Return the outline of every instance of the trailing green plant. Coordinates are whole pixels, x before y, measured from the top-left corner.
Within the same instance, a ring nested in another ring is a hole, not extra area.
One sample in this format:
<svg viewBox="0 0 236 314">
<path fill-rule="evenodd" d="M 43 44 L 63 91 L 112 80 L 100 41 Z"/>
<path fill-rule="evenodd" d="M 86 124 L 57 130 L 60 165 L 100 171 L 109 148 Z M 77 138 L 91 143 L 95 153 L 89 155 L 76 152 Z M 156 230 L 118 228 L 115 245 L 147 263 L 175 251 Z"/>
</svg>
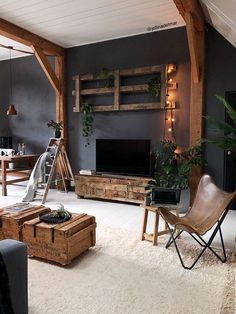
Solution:
<svg viewBox="0 0 236 314">
<path fill-rule="evenodd" d="M 114 85 L 114 77 L 113 72 L 106 68 L 104 68 L 98 73 L 94 74 L 94 78 L 99 79 L 102 81 L 104 87 L 113 87 Z"/>
<path fill-rule="evenodd" d="M 56 131 L 60 132 L 63 128 L 63 124 L 62 120 L 61 122 L 56 122 L 53 120 L 51 120 L 51 121 L 47 123 L 48 128 L 51 128 Z"/>
<path fill-rule="evenodd" d="M 218 133 L 214 138 L 210 139 L 203 139 L 203 142 L 206 142 L 214 144 L 223 149 L 228 150 L 236 151 L 236 110 L 226 101 L 224 97 L 216 95 L 217 99 L 224 105 L 227 114 L 230 119 L 230 123 L 213 118 L 215 117 L 208 116 L 204 116 L 205 119 L 209 121 L 209 123 L 217 129 Z"/>
<path fill-rule="evenodd" d="M 155 78 L 150 79 L 148 83 L 148 91 L 152 96 L 157 97 L 160 95 L 161 91 L 161 79 L 159 77 L 155 77 Z"/>
<path fill-rule="evenodd" d="M 86 142 L 87 140 L 86 146 L 90 144 L 89 141 L 93 133 L 93 119 L 94 121 L 93 114 L 93 110 L 92 105 L 86 102 L 85 101 L 82 105 L 82 111 L 83 115 L 82 120 L 82 135 L 86 138 Z"/>
<path fill-rule="evenodd" d="M 203 165 L 202 148 L 199 144 L 188 148 L 184 151 L 180 153 L 176 153 L 177 145 L 175 142 L 167 140 L 161 140 L 156 146 L 153 152 L 154 160 L 154 170 L 152 176 L 154 179 L 149 182 L 149 187 L 153 186 L 176 189 L 188 189 L 188 180 L 190 171 L 194 165 Z"/>
</svg>

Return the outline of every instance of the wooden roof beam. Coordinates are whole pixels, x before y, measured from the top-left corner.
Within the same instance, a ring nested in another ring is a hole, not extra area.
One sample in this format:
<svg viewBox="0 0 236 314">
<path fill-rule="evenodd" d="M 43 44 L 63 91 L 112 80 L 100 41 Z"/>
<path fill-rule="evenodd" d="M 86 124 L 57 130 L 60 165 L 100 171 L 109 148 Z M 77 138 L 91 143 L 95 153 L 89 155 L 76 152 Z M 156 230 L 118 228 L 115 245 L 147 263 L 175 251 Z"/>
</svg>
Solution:
<svg viewBox="0 0 236 314">
<path fill-rule="evenodd" d="M 179 12 L 185 21 L 186 23 L 186 19 L 185 14 L 190 12 L 193 18 L 193 23 L 196 30 L 200 32 L 204 30 L 204 14 L 198 0 L 173 0 Z"/>
<path fill-rule="evenodd" d="M 64 48 L 47 40 L 42 37 L 37 35 L 22 28 L 5 20 L 0 18 L 0 35 L 1 35 L 28 46 L 36 46 L 40 48 L 43 52 L 49 55 L 57 56 L 64 55 Z"/>
<path fill-rule="evenodd" d="M 60 84 L 59 80 L 56 75 L 47 58 L 43 52 L 40 48 L 36 46 L 32 46 L 32 50 L 33 50 L 38 61 L 48 79 L 54 89 L 56 93 L 60 94 Z"/>
</svg>

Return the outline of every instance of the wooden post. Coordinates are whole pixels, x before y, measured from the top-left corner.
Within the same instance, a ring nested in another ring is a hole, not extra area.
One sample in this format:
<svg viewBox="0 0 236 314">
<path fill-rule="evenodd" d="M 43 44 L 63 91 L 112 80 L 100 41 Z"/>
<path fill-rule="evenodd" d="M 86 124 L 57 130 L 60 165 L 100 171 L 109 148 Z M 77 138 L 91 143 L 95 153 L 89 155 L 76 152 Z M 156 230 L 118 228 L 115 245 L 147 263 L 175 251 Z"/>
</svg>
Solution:
<svg viewBox="0 0 236 314">
<path fill-rule="evenodd" d="M 60 92 L 56 94 L 56 119 L 57 121 L 61 121 L 63 122 L 62 139 L 63 137 L 66 142 L 67 140 L 67 125 L 66 120 L 65 101 L 65 81 L 64 76 L 65 69 L 64 60 L 64 56 L 56 56 L 55 59 L 55 73 L 59 81 L 60 88 Z"/>
<path fill-rule="evenodd" d="M 202 124 L 203 102 L 204 73 L 205 47 L 204 15 L 198 0 L 173 0 L 176 6 L 186 23 L 187 34 L 188 40 L 191 64 L 191 86 L 190 109 L 190 120 L 189 141 L 191 146 L 196 144 L 202 137 Z M 200 179 L 202 171 L 201 167 L 195 167 L 192 171 L 190 177 L 190 190 L 191 192 L 190 201 L 192 201 L 194 197 L 198 183 Z"/>
</svg>

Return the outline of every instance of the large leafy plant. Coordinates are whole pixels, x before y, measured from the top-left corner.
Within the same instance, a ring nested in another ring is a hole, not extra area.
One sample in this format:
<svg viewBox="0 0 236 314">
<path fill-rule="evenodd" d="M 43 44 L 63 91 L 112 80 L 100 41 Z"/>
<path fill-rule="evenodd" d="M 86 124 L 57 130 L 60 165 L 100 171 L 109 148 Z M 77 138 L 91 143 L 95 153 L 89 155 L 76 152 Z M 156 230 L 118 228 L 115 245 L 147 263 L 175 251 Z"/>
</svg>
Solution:
<svg viewBox="0 0 236 314">
<path fill-rule="evenodd" d="M 210 139 L 204 139 L 203 141 L 217 145 L 217 146 L 222 148 L 228 150 L 236 151 L 236 110 L 226 101 L 224 97 L 216 95 L 217 99 L 223 104 L 226 109 L 226 112 L 229 118 L 231 123 L 228 123 L 214 118 L 209 116 L 205 116 L 204 118 L 208 120 L 212 126 L 214 126 L 218 131 L 218 133 L 214 138 Z"/>
<path fill-rule="evenodd" d="M 196 145 L 191 147 L 180 153 L 176 153 L 177 145 L 175 142 L 167 140 L 161 140 L 156 146 L 153 152 L 154 160 L 154 165 L 153 178 L 155 179 L 148 182 L 152 185 L 160 187 L 178 189 L 184 189 L 188 188 L 188 180 L 190 171 L 194 165 L 202 165 L 203 161 L 202 154 L 202 149 L 200 145 Z"/>
</svg>

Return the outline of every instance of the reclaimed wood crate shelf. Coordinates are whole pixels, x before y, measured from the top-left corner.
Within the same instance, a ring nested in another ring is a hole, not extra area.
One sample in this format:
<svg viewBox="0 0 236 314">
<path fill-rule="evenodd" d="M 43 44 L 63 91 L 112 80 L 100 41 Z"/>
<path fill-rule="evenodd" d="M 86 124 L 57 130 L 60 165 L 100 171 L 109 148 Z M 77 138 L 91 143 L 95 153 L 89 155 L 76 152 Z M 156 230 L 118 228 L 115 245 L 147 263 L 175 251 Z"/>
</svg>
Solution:
<svg viewBox="0 0 236 314">
<path fill-rule="evenodd" d="M 109 79 L 112 86 L 106 87 L 96 87 L 96 83 L 100 84 L 107 79 L 102 78 L 98 78 L 98 75 L 92 74 L 88 74 L 76 75 L 73 77 L 75 88 L 72 92 L 72 94 L 75 98 L 75 104 L 73 110 L 75 112 L 81 112 L 83 102 L 87 102 L 93 106 L 93 112 L 104 111 L 115 111 L 138 110 L 143 110 L 166 109 L 175 108 L 175 103 L 166 104 L 167 72 L 168 65 L 155 65 L 153 66 L 149 66 L 137 68 L 109 71 Z M 151 77 L 159 77 L 162 84 L 160 96 L 152 99 L 148 90 L 148 82 Z M 102 97 L 107 97 L 112 96 L 112 102 L 106 105 Z M 127 95 L 131 95 L 134 99 L 125 103 L 123 98 Z M 96 103 L 93 103 L 91 99 L 86 100 L 86 97 L 96 97 Z M 145 100 L 140 98 L 141 94 L 146 96 Z M 124 81 L 128 79 L 131 80 L 131 84 Z M 140 78 L 142 79 L 142 83 L 137 83 Z"/>
</svg>

